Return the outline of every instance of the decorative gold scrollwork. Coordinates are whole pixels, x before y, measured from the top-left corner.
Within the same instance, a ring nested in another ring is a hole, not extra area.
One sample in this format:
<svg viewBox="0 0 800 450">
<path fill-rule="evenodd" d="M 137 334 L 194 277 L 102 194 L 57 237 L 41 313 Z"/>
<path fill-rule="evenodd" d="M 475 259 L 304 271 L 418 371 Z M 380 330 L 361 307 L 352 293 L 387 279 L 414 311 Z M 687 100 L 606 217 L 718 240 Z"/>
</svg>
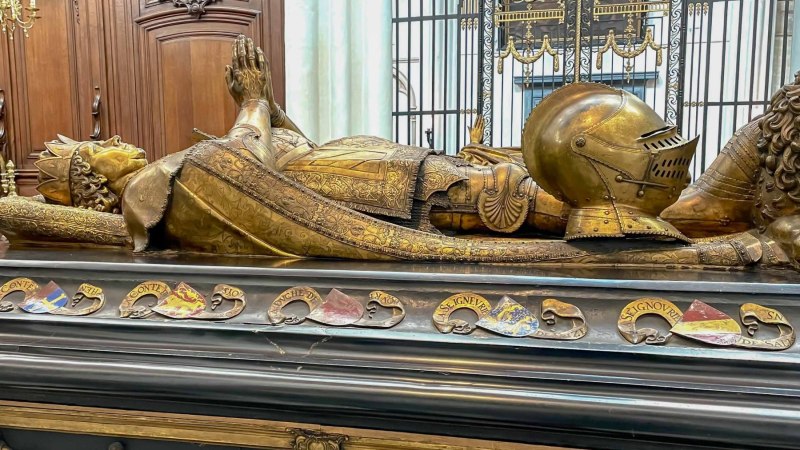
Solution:
<svg viewBox="0 0 800 450">
<path fill-rule="evenodd" d="M 389 328 L 393 327 L 402 321 L 406 315 L 404 307 L 401 301 L 396 297 L 382 291 L 374 291 L 369 294 L 369 299 L 364 316 L 352 325 L 354 326 L 376 328 Z M 383 320 L 373 319 L 374 314 L 378 312 L 378 306 L 392 310 L 392 315 L 388 318 Z"/>
<path fill-rule="evenodd" d="M 740 336 L 735 345 L 739 347 L 766 350 L 781 350 L 789 348 L 794 344 L 796 337 L 794 329 L 782 313 L 776 310 L 752 303 L 746 303 L 740 307 L 740 317 L 741 323 L 747 327 L 746 329 L 748 336 Z M 777 326 L 779 332 L 779 336 L 771 339 L 752 339 L 759 327 L 759 323 Z"/>
<path fill-rule="evenodd" d="M 628 304 L 621 312 L 618 322 L 618 328 L 622 336 L 632 344 L 637 344 L 643 342 L 653 345 L 664 344 L 671 337 L 671 333 L 661 334 L 658 329 L 650 328 L 636 329 L 636 323 L 637 319 L 646 315 L 657 315 L 663 318 L 673 327 L 679 321 L 683 314 L 681 310 L 677 306 L 665 299 L 648 297 L 636 300 Z"/>
<path fill-rule="evenodd" d="M 450 319 L 452 313 L 460 309 L 468 309 L 474 312 L 480 318 L 489 313 L 492 309 L 490 303 L 482 296 L 472 293 L 460 293 L 451 296 L 446 299 L 438 306 L 434 312 L 433 317 L 434 324 L 439 331 L 443 333 L 470 334 L 475 328 L 463 319 Z"/>
<path fill-rule="evenodd" d="M 702 301 L 695 300 L 684 313 L 674 304 L 662 298 L 642 298 L 629 303 L 621 312 L 618 322 L 618 328 L 622 336 L 631 343 L 665 344 L 674 333 L 685 338 L 715 346 L 777 351 L 787 349 L 794 345 L 796 338 L 795 330 L 783 314 L 776 310 L 752 303 L 742 304 L 739 312 L 741 323 L 746 327 L 747 335 L 743 335 L 741 326 L 731 317 Z M 663 335 L 657 330 L 650 328 L 637 329 L 635 325 L 637 319 L 648 314 L 657 315 L 666 320 L 671 327 L 669 332 Z M 753 337 L 762 323 L 776 327 L 779 333 L 778 337 L 767 339 L 757 339 Z"/>
<path fill-rule="evenodd" d="M 182 282 L 173 289 L 161 281 L 147 281 L 140 284 L 130 291 L 119 306 L 120 317 L 125 318 L 143 319 L 158 314 L 173 319 L 223 320 L 235 317 L 243 311 L 246 305 L 246 296 L 243 290 L 236 287 L 223 284 L 216 285 L 213 290 L 210 305 L 202 294 L 187 284 Z M 225 312 L 215 312 L 224 300 L 233 301 L 233 306 Z M 146 306 L 135 306 L 140 300 L 151 296 L 156 299 L 156 303 Z"/>
<path fill-rule="evenodd" d="M 205 13 L 205 7 L 210 3 L 216 2 L 218 0 L 172 0 L 175 7 L 186 7 L 189 14 L 199 16 Z"/>
<path fill-rule="evenodd" d="M 443 333 L 469 334 L 477 327 L 505 336 L 519 338 L 525 337 L 556 340 L 576 340 L 586 336 L 588 329 L 585 317 L 579 307 L 554 299 L 545 299 L 541 306 L 541 317 L 543 322 L 552 327 L 556 325 L 558 317 L 572 320 L 572 328 L 563 331 L 547 330 L 542 329 L 536 315 L 510 297 L 504 295 L 494 308 L 483 296 L 472 293 L 460 293 L 447 298 L 434 310 L 433 321 L 437 329 Z M 460 309 L 469 309 L 477 315 L 478 319 L 474 326 L 465 320 L 451 318 L 452 313 Z"/>
<path fill-rule="evenodd" d="M 580 308 L 568 303 L 562 302 L 556 299 L 545 299 L 542 303 L 542 309 L 541 316 L 543 321 L 548 325 L 552 326 L 556 324 L 556 317 L 568 319 L 572 320 L 572 328 L 562 331 L 551 331 L 540 328 L 533 333 L 531 337 L 542 339 L 557 340 L 575 340 L 580 339 L 586 335 L 588 331 L 586 319 Z"/>
<path fill-rule="evenodd" d="M 317 431 L 298 429 L 290 429 L 289 432 L 296 436 L 293 445 L 293 450 L 342 450 L 344 447 L 344 443 L 348 441 L 349 437 L 344 435 L 334 434 L 329 434 Z"/>
<path fill-rule="evenodd" d="M 285 324 L 290 325 L 300 324 L 307 319 L 321 324 L 333 326 L 348 326 L 374 328 L 390 328 L 400 323 L 405 318 L 406 314 L 403 303 L 396 297 L 382 291 L 374 291 L 369 294 L 369 300 L 365 308 L 358 300 L 336 289 L 332 289 L 328 295 L 323 299 L 317 291 L 310 287 L 293 287 L 281 293 L 270 306 L 267 314 L 270 321 L 273 325 Z M 305 316 L 287 315 L 283 312 L 283 308 L 296 301 L 301 301 L 307 304 L 310 312 Z M 391 309 L 391 316 L 384 319 L 375 319 L 374 316 L 380 308 Z"/>
<path fill-rule="evenodd" d="M 598 50 L 596 65 L 597 69 L 602 69 L 602 65 L 603 55 L 610 49 L 616 54 L 626 59 L 625 69 L 626 75 L 626 81 L 631 81 L 633 69 L 632 59 L 642 54 L 649 48 L 656 52 L 656 65 L 659 66 L 663 64 L 663 52 L 661 46 L 654 41 L 652 28 L 647 28 L 645 34 L 645 38 L 637 48 L 633 42 L 634 36 L 631 19 L 629 26 L 626 30 L 625 37 L 626 41 L 621 47 L 618 43 L 614 29 L 608 31 L 607 39 L 605 45 Z"/>
<path fill-rule="evenodd" d="M 9 312 L 14 310 L 14 304 L 8 301 L 3 301 L 6 297 L 16 292 L 22 292 L 25 296 L 23 301 L 17 305 L 22 311 L 34 314 L 46 314 L 72 316 L 83 316 L 91 314 L 101 309 L 105 304 L 105 296 L 102 289 L 88 283 L 81 284 L 77 290 L 75 295 L 70 299 L 66 293 L 53 281 L 41 287 L 35 282 L 28 278 L 16 278 L 0 285 L 0 312 Z M 92 300 L 91 304 L 82 308 L 75 308 L 84 300 Z"/>
<path fill-rule="evenodd" d="M 33 281 L 27 278 L 16 278 L 3 284 L 0 288 L 0 312 L 8 312 L 14 310 L 14 305 L 10 302 L 2 301 L 5 297 L 15 292 L 23 292 L 26 299 L 33 295 L 39 288 L 39 285 Z"/>
</svg>

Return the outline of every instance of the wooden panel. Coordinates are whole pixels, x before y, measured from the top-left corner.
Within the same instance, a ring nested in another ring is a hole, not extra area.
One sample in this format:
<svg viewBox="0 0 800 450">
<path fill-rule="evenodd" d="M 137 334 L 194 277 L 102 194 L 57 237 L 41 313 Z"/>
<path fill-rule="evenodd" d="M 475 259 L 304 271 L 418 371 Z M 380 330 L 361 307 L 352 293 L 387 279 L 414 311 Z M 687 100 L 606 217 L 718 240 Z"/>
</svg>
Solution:
<svg viewBox="0 0 800 450">
<path fill-rule="evenodd" d="M 230 62 L 231 45 L 229 39 L 194 36 L 167 41 L 161 45 L 159 57 L 163 60 L 161 73 L 165 130 L 164 137 L 164 147 L 169 153 L 187 148 L 192 144 L 191 134 L 194 127 L 217 136 L 224 135 L 236 118 L 237 109 L 222 80 L 224 75 L 219 69 Z"/>
<path fill-rule="evenodd" d="M 63 134 L 78 139 L 88 139 L 93 129 L 103 121 L 103 114 L 93 117 L 92 104 L 96 92 L 101 93 L 105 85 L 102 64 L 103 43 L 100 31 L 101 24 L 95 14 L 102 0 L 40 1 L 40 17 L 26 39 L 19 29 L 13 40 L 2 38 L 4 63 L 8 65 L 8 78 L 0 77 L 1 89 L 6 90 L 8 152 L 19 168 L 18 186 L 23 194 L 35 193 L 36 173 L 33 163 L 44 146 L 44 142 L 56 138 L 56 134 Z"/>
<path fill-rule="evenodd" d="M 210 11 L 200 20 L 193 19 L 179 10 L 177 18 L 173 9 L 166 17 L 172 19 L 143 30 L 142 58 L 148 61 L 143 66 L 148 72 L 139 80 L 143 97 L 144 114 L 140 116 L 140 121 L 145 127 L 142 136 L 156 158 L 185 149 L 192 145 L 192 129 L 196 127 L 213 134 L 223 135 L 235 120 L 236 110 L 235 105 L 229 97 L 224 80 L 224 66 L 230 62 L 231 44 L 236 36 L 243 33 L 249 35 L 255 34 L 254 19 L 258 16 L 256 12 L 226 12 L 218 16 Z"/>
<path fill-rule="evenodd" d="M 230 62 L 231 45 L 236 35 L 243 34 L 253 38 L 263 49 L 272 62 L 278 102 L 283 100 L 283 2 L 278 0 L 221 0 L 206 7 L 206 13 L 200 17 L 189 15 L 185 7 L 177 8 L 171 3 L 154 0 L 127 0 L 110 6 L 108 21 L 122 26 L 107 30 L 108 40 L 115 49 L 112 67 L 114 88 L 125 94 L 112 94 L 111 128 L 127 140 L 144 148 L 152 160 L 191 146 L 193 127 L 215 135 L 223 135 L 235 120 L 236 108 L 229 96 L 224 81 L 224 66 Z M 128 30 L 123 24 L 133 21 L 133 30 Z M 127 68 L 132 76 L 121 73 Z M 128 8 L 120 8 L 120 3 L 125 3 Z"/>
<path fill-rule="evenodd" d="M 77 72 L 77 57 L 74 38 L 74 14 L 72 2 L 40 2 L 41 16 L 47 18 L 46 27 L 42 18 L 31 31 L 28 39 L 18 35 L 12 44 L 12 60 L 15 66 L 12 76 L 13 95 L 8 107 L 13 123 L 13 154 L 15 162 L 23 169 L 33 169 L 32 164 L 39 152 L 44 149 L 44 142 L 55 138 L 57 133 L 79 138 L 81 133 L 78 117 Z"/>
<path fill-rule="evenodd" d="M 212 134 L 223 134 L 234 121 L 236 112 L 223 81 L 225 64 L 229 63 L 231 42 L 240 32 L 250 36 L 264 49 L 272 64 L 276 97 L 282 104 L 284 95 L 283 0 L 220 0 L 207 7 L 207 13 L 199 18 L 188 14 L 185 8 L 176 8 L 173 3 L 159 0 L 83 0 L 57 1 L 39 2 L 41 17 L 26 40 L 19 32 L 12 42 L 0 36 L 0 88 L 5 94 L 5 126 L 8 138 L 6 153 L 19 167 L 18 184 L 22 193 L 31 195 L 36 182 L 36 172 L 33 163 L 46 142 L 61 134 L 80 140 L 88 139 L 99 125 L 101 139 L 118 133 L 124 140 L 145 148 L 151 160 L 191 146 L 191 132 L 194 126 Z M 98 114 L 93 114 L 92 104 L 98 94 L 101 100 Z"/>
</svg>

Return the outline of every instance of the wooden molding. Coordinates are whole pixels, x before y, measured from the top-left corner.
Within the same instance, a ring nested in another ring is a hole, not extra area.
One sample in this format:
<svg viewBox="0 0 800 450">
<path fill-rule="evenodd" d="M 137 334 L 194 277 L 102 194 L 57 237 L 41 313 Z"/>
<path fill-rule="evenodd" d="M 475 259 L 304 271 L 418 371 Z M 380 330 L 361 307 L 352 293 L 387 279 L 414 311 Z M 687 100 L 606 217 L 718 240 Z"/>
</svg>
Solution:
<svg viewBox="0 0 800 450">
<path fill-rule="evenodd" d="M 176 441 L 209 445 L 223 445 L 262 449 L 289 449 L 302 448 L 301 436 L 305 435 L 330 436 L 341 441 L 347 440 L 344 447 L 348 450 L 565 450 L 558 447 L 530 445 L 363 429 L 328 427 L 317 425 L 249 419 L 135 411 L 18 402 L 0 401 L 0 427 L 42 431 L 167 441 Z"/>
</svg>

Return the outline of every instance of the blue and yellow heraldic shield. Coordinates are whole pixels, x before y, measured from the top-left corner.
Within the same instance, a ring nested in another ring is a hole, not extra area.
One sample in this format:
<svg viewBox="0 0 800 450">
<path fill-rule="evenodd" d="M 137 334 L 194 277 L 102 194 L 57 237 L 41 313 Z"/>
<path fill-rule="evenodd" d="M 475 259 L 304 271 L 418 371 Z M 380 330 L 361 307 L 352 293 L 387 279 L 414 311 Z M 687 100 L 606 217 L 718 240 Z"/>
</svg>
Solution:
<svg viewBox="0 0 800 450">
<path fill-rule="evenodd" d="M 63 307 L 67 305 L 69 298 L 65 292 L 57 285 L 52 281 L 43 287 L 35 294 L 18 305 L 20 308 L 27 312 L 37 314 L 42 314 L 49 313 L 55 310 Z"/>
</svg>

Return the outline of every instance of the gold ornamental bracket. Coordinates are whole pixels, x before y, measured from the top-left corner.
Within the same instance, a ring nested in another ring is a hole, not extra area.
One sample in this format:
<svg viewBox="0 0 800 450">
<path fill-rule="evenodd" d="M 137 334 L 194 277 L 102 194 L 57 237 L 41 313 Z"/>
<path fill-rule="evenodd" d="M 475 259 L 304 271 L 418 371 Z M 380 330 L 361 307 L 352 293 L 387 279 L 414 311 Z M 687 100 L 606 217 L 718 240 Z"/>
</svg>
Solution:
<svg viewBox="0 0 800 450">
<path fill-rule="evenodd" d="M 627 3 L 621 4 L 605 5 L 601 4 L 603 0 L 595 0 L 593 11 L 594 20 L 597 21 L 601 16 L 608 15 L 616 15 L 620 14 L 629 15 L 642 14 L 661 13 L 668 17 L 670 5 L 669 1 L 633 0 Z"/>
<path fill-rule="evenodd" d="M 564 1 L 559 1 L 559 8 L 533 10 L 532 4 L 536 0 L 524 0 L 528 5 L 527 11 L 504 11 L 502 6 L 498 6 L 495 11 L 494 18 L 495 27 L 499 27 L 502 23 L 525 22 L 535 22 L 545 20 L 558 20 L 560 24 L 564 22 L 565 14 Z"/>
<path fill-rule="evenodd" d="M 205 8 L 209 3 L 213 3 L 218 0 L 172 0 L 175 7 L 186 7 L 188 14 L 197 16 L 198 18 L 206 12 Z"/>
<path fill-rule="evenodd" d="M 299 429 L 290 429 L 289 431 L 295 436 L 293 450 L 340 450 L 344 449 L 344 443 L 348 441 L 349 437 L 344 435 L 336 434 L 331 434 L 318 431 Z"/>
</svg>

